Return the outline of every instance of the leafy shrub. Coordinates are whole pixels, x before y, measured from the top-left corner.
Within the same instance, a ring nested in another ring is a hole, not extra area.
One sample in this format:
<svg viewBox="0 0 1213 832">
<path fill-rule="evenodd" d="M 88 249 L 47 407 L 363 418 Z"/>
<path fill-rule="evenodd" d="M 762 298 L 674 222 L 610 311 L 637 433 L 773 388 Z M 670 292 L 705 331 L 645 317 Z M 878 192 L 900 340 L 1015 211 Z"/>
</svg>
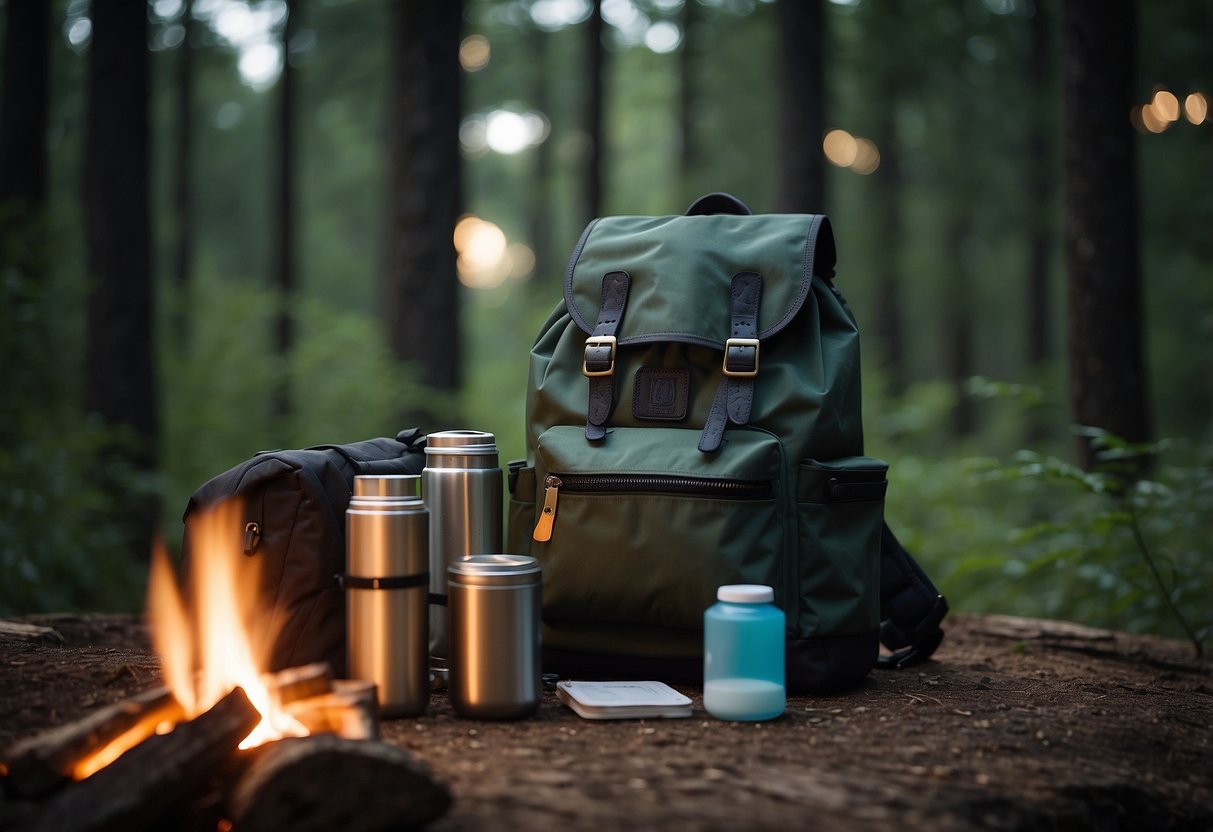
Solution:
<svg viewBox="0 0 1213 832">
<path fill-rule="evenodd" d="M 876 423 L 876 447 L 891 460 L 888 514 L 891 526 L 945 593 L 954 609 L 1077 620 L 1093 626 L 1185 638 L 1198 647 L 1209 638 L 1213 622 L 1207 597 L 1213 582 L 1213 444 L 1171 440 L 1138 447 L 1098 430 L 1084 433 L 1101 448 L 1099 469 L 1088 473 L 1051 453 L 1025 449 L 1005 455 L 976 456 L 955 450 L 923 452 L 914 445 L 934 447 L 903 430 L 906 424 L 939 425 L 940 413 L 923 412 L 925 400 L 942 410 L 948 403 L 937 391 L 930 396 L 912 392 L 903 400 L 910 413 L 898 414 L 895 407 Z M 1025 401 L 1040 402 L 1036 391 L 975 380 L 969 392 L 1022 407 Z M 899 426 L 896 436 L 880 432 L 885 425 Z M 1141 476 L 1143 460 L 1153 460 L 1148 476 Z M 995 444 L 976 439 L 969 447 Z"/>
</svg>

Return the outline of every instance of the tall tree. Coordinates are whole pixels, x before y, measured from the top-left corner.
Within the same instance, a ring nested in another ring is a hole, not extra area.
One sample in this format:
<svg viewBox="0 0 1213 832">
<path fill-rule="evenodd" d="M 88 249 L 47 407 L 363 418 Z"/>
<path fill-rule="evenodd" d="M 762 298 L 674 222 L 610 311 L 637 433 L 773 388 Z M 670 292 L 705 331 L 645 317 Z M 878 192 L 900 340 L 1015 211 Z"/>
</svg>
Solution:
<svg viewBox="0 0 1213 832">
<path fill-rule="evenodd" d="M 295 80 L 290 58 L 290 42 L 297 32 L 301 0 L 286 0 L 287 15 L 282 38 L 283 58 L 282 70 L 278 81 L 279 93 L 279 107 L 275 153 L 276 172 L 275 215 L 276 222 L 274 279 L 278 306 L 275 333 L 275 348 L 280 372 L 274 397 L 273 410 L 280 424 L 291 412 L 290 358 L 294 340 L 294 322 L 292 312 L 297 281 L 295 254 L 296 195 L 295 190 L 296 149 Z"/>
<path fill-rule="evenodd" d="M 92 4 L 92 39 L 89 53 L 88 94 L 84 156 L 84 202 L 89 271 L 93 280 L 87 311 L 85 407 L 130 437 L 98 471 L 100 477 L 129 463 L 137 470 L 153 471 L 157 460 L 158 420 L 153 353 L 153 294 L 149 207 L 150 139 L 148 105 L 149 87 L 148 14 L 145 2 L 100 2 Z M 137 555 L 147 557 L 158 513 L 154 501 L 144 499 L 132 506 L 130 536 Z"/>
<path fill-rule="evenodd" d="M 821 146 L 825 124 L 823 35 L 824 20 L 822 0 L 778 0 L 778 8 L 781 70 L 780 75 L 780 179 L 776 202 L 777 211 L 819 213 L 824 210 L 824 164 Z"/>
<path fill-rule="evenodd" d="M 905 90 L 902 61 L 872 60 L 871 72 L 874 78 L 875 100 L 878 104 L 873 139 L 880 152 L 880 165 L 871 178 L 876 193 L 872 203 L 876 263 L 875 334 L 880 350 L 879 365 L 884 372 L 889 393 L 896 394 L 903 392 L 907 383 L 906 339 L 903 318 L 903 275 L 901 271 L 904 236 L 901 200 L 903 177 L 897 121 L 897 111 Z M 863 9 L 875 34 L 874 41 L 887 57 L 897 53 L 894 45 L 905 38 L 904 17 L 900 4 L 889 4 Z"/>
<path fill-rule="evenodd" d="M 1062 4 L 1063 73 L 1064 249 L 1067 278 L 1067 339 L 1071 416 L 1077 424 L 1102 428 L 1135 443 L 1149 439 L 1152 429 L 1144 362 L 1135 148 L 1129 117 L 1136 60 L 1134 0 L 1110 0 L 1101 4 L 1082 0 L 1066 0 Z M 1095 462 L 1089 443 L 1080 438 L 1077 449 L 1081 463 L 1088 468 Z"/>
<path fill-rule="evenodd" d="M 1056 172 L 1050 128 L 1053 122 L 1045 108 L 1055 102 L 1053 82 L 1053 51 L 1050 4 L 1040 3 L 1034 6 L 1029 23 L 1029 45 L 1025 70 L 1031 110 L 1028 114 L 1025 156 L 1027 166 L 1025 188 L 1029 206 L 1028 242 L 1027 307 L 1028 319 L 1027 358 L 1030 366 L 1038 368 L 1055 355 L 1052 322 L 1051 266 L 1054 240 L 1052 210 Z"/>
<path fill-rule="evenodd" d="M 695 173 L 698 166 L 700 153 L 695 132 L 695 110 L 698 93 L 695 56 L 692 49 L 699 24 L 699 0 L 685 0 L 681 14 L 682 40 L 679 51 L 679 120 L 680 142 L 679 165 L 681 200 L 688 205 L 698 196 L 695 190 Z"/>
<path fill-rule="evenodd" d="M 3 88 L 0 92 L 0 193 L 0 208 L 14 217 L 40 210 L 44 202 L 46 189 L 46 137 L 49 95 L 50 7 L 44 0 L 9 0 L 6 6 L 3 51 Z M 10 228 L 5 221 L 0 230 Z"/>
<path fill-rule="evenodd" d="M 544 290 L 551 288 L 547 284 L 562 280 L 560 269 L 549 269 L 549 256 L 552 243 L 551 227 L 552 217 L 550 208 L 551 198 L 552 153 L 551 126 L 554 118 L 549 91 L 548 57 L 550 35 L 533 22 L 529 25 L 528 35 L 532 72 L 530 80 L 532 106 L 549 121 L 549 136 L 535 147 L 533 178 L 529 191 L 530 239 L 534 257 L 533 273 Z"/>
<path fill-rule="evenodd" d="M 47 252 L 43 218 L 46 195 L 50 30 L 50 6 L 42 0 L 13 0 L 4 7 L 3 86 L 0 91 L 0 273 L 5 273 L 0 288 L 0 373 L 6 393 L 0 403 L 0 442 L 5 448 L 21 441 L 26 430 L 44 418 L 42 408 L 29 406 L 31 401 L 45 403 L 52 394 L 55 374 L 45 372 L 49 339 L 44 330 L 43 316 L 27 313 L 30 306 L 48 297 L 51 290 L 47 280 Z"/>
<path fill-rule="evenodd" d="M 173 204 L 175 219 L 175 234 L 173 256 L 173 275 L 177 294 L 173 330 L 180 345 L 188 343 L 190 317 L 186 314 L 190 289 L 194 242 L 193 229 L 194 222 L 192 185 L 193 153 L 194 46 L 193 10 L 194 0 L 185 0 L 182 13 L 183 37 L 177 52 L 176 81 L 176 132 L 175 163 L 173 167 Z"/>
<path fill-rule="evenodd" d="M 592 0 L 591 13 L 587 22 L 586 35 L 587 74 L 588 84 L 586 128 L 589 139 L 589 154 L 587 162 L 585 190 L 585 209 L 589 219 L 600 216 L 602 211 L 604 151 L 605 137 L 603 126 L 604 120 L 604 81 L 606 54 L 604 40 L 604 21 L 602 15 L 601 0 Z"/>
<path fill-rule="evenodd" d="M 942 364 L 953 387 L 955 398 L 951 416 L 952 430 L 956 436 L 967 436 L 977 429 L 977 415 L 973 400 L 967 393 L 966 384 L 973 374 L 975 342 L 973 320 L 975 302 L 979 293 L 978 275 L 974 262 L 978 237 L 977 221 L 982 203 L 981 184 L 973 172 L 981 163 L 973 157 L 979 145 L 976 135 L 978 129 L 973 108 L 949 107 L 947 113 L 947 130 L 952 144 L 943 147 L 952 159 L 946 167 L 948 199 L 944 233 L 944 250 L 950 253 L 944 268 L 942 306 Z M 969 79 L 972 59 L 967 47 L 967 37 L 951 36 L 944 52 L 943 71 L 948 73 L 946 85 L 955 101 L 963 100 L 966 94 L 974 98 Z M 964 20 L 964 0 L 955 0 L 952 5 L 957 20 Z"/>
<path fill-rule="evenodd" d="M 459 52 L 462 3 L 407 0 L 392 5 L 393 48 L 387 256 L 384 305 L 390 342 L 396 358 L 416 365 L 422 382 L 438 390 L 455 390 L 461 382 L 461 356 L 456 261 L 452 235 L 461 207 L 461 170 L 459 132 L 461 101 Z M 414 403 L 418 411 L 433 418 L 424 403 Z"/>
</svg>

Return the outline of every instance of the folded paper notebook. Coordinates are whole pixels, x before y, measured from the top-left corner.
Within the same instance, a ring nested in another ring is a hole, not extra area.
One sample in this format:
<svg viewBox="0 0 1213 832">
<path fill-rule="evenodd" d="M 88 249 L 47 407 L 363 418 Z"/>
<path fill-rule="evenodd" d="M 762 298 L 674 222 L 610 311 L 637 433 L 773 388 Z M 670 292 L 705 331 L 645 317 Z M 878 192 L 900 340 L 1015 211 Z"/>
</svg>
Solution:
<svg viewBox="0 0 1213 832">
<path fill-rule="evenodd" d="M 688 718 L 692 712 L 692 700 L 663 683 L 655 681 L 560 681 L 557 686 L 557 697 L 565 704 L 582 717 L 589 719 Z"/>
</svg>

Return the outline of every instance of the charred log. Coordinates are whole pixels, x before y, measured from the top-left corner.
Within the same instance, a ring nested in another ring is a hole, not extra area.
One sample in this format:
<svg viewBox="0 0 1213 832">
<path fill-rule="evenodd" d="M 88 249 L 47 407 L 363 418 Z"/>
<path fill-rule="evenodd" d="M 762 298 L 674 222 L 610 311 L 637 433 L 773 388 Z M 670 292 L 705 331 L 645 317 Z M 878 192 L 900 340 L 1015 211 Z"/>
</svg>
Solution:
<svg viewBox="0 0 1213 832">
<path fill-rule="evenodd" d="M 337 828 L 346 832 L 419 827 L 442 815 L 452 803 L 449 789 L 433 779 L 426 768 L 403 749 L 382 743 L 348 740 L 327 734 L 302 738 L 285 739 L 260 748 L 231 795 L 230 810 L 234 828 L 247 832 L 288 829 L 294 832 L 329 832 Z"/>
<path fill-rule="evenodd" d="M 81 832 L 112 829 L 135 830 L 161 828 L 163 819 L 175 808 L 188 803 L 208 784 L 211 774 L 234 755 L 239 744 L 262 718 L 242 689 L 236 688 L 209 710 L 192 721 L 181 723 L 168 734 L 152 736 L 95 774 L 52 798 L 36 822 L 34 829 L 58 832 Z"/>
<path fill-rule="evenodd" d="M 37 797 L 49 794 L 74 776 L 84 776 L 79 767 L 94 759 L 114 758 L 151 736 L 163 721 L 177 722 L 182 716 L 180 705 L 165 687 L 157 687 L 97 711 L 82 719 L 48 731 L 19 743 L 5 753 L 0 768 L 5 774 L 3 782 L 6 793 L 20 797 Z"/>
</svg>

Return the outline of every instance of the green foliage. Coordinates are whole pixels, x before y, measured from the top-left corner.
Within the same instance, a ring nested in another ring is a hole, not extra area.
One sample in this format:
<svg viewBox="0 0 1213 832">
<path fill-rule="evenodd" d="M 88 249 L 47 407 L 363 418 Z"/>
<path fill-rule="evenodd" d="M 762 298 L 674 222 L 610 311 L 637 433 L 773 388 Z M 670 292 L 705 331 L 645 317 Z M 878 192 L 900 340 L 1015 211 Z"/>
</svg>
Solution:
<svg viewBox="0 0 1213 832">
<path fill-rule="evenodd" d="M 410 402 L 442 403 L 442 395 L 421 386 L 409 369 L 392 359 L 379 319 L 313 298 L 298 299 L 291 304 L 298 338 L 288 367 L 273 359 L 269 342 L 278 303 L 276 293 L 260 285 L 200 275 L 189 298 L 189 341 L 185 347 L 167 351 L 163 371 L 165 453 L 167 482 L 163 519 L 168 544 L 180 541 L 181 515 L 192 492 L 205 481 L 265 449 L 358 441 L 375 436 L 391 436 L 408 426 L 400 421 Z M 270 395 L 287 373 L 294 409 L 285 423 L 274 416 Z"/>
<path fill-rule="evenodd" d="M 146 555 L 132 556 L 132 541 L 125 536 L 120 522 L 132 500 L 145 499 L 156 492 L 156 481 L 128 466 L 113 464 L 106 472 L 107 486 L 91 481 L 93 463 L 121 444 L 112 430 L 94 421 L 70 423 L 54 420 L 26 435 L 20 443 L 0 445 L 0 570 L 6 578 L 0 584 L 0 614 L 102 609 L 134 612 L 140 607 L 146 574 Z"/>
<path fill-rule="evenodd" d="M 1063 593 L 1067 606 L 1087 620 L 1103 619 L 1108 627 L 1177 634 L 1191 640 L 1199 655 L 1213 628 L 1208 606 L 1209 587 L 1213 585 L 1213 538 L 1210 520 L 1213 503 L 1213 447 L 1192 448 L 1189 443 L 1167 441 L 1135 445 L 1099 429 L 1081 429 L 1098 450 L 1098 467 L 1089 473 L 1054 457 L 1023 450 L 1010 465 L 991 469 L 990 478 L 1060 486 L 1063 498 L 1053 516 L 1016 532 L 1018 565 L 1026 574 L 1058 565 L 1053 591 Z M 1148 479 L 1142 474 L 1156 468 L 1156 475 Z"/>
<path fill-rule="evenodd" d="M 930 456 L 893 450 L 888 515 L 894 529 L 958 609 L 1078 620 L 1096 626 L 1186 638 L 1199 647 L 1213 632 L 1208 600 L 1213 574 L 1213 446 L 1170 440 L 1136 447 L 1103 432 L 1085 431 L 1102 448 L 1099 469 L 1088 473 L 1052 454 L 1022 449 L 1007 459 L 959 455 L 955 449 Z M 976 379 L 970 387 L 983 396 L 996 391 L 1033 400 L 1038 393 Z M 912 390 L 900 417 L 896 408 L 885 424 L 906 424 L 922 419 Z M 1149 478 L 1139 476 L 1146 460 L 1153 462 Z"/>
<path fill-rule="evenodd" d="M 47 271 L 42 252 L 47 238 L 41 213 L 20 217 L 6 210 L 0 220 L 0 371 L 5 395 L 0 398 L 0 575 L 0 616 L 21 612 L 99 609 L 135 610 L 141 603 L 145 559 L 131 556 L 131 543 L 117 519 L 124 516 L 128 506 L 147 499 L 155 491 L 156 479 L 118 462 L 104 472 L 104 482 L 98 481 L 95 461 L 137 441 L 91 419 L 82 420 L 75 414 L 72 363 L 56 345 L 67 339 L 71 317 L 58 314 L 71 292 L 62 292 Z"/>
</svg>

